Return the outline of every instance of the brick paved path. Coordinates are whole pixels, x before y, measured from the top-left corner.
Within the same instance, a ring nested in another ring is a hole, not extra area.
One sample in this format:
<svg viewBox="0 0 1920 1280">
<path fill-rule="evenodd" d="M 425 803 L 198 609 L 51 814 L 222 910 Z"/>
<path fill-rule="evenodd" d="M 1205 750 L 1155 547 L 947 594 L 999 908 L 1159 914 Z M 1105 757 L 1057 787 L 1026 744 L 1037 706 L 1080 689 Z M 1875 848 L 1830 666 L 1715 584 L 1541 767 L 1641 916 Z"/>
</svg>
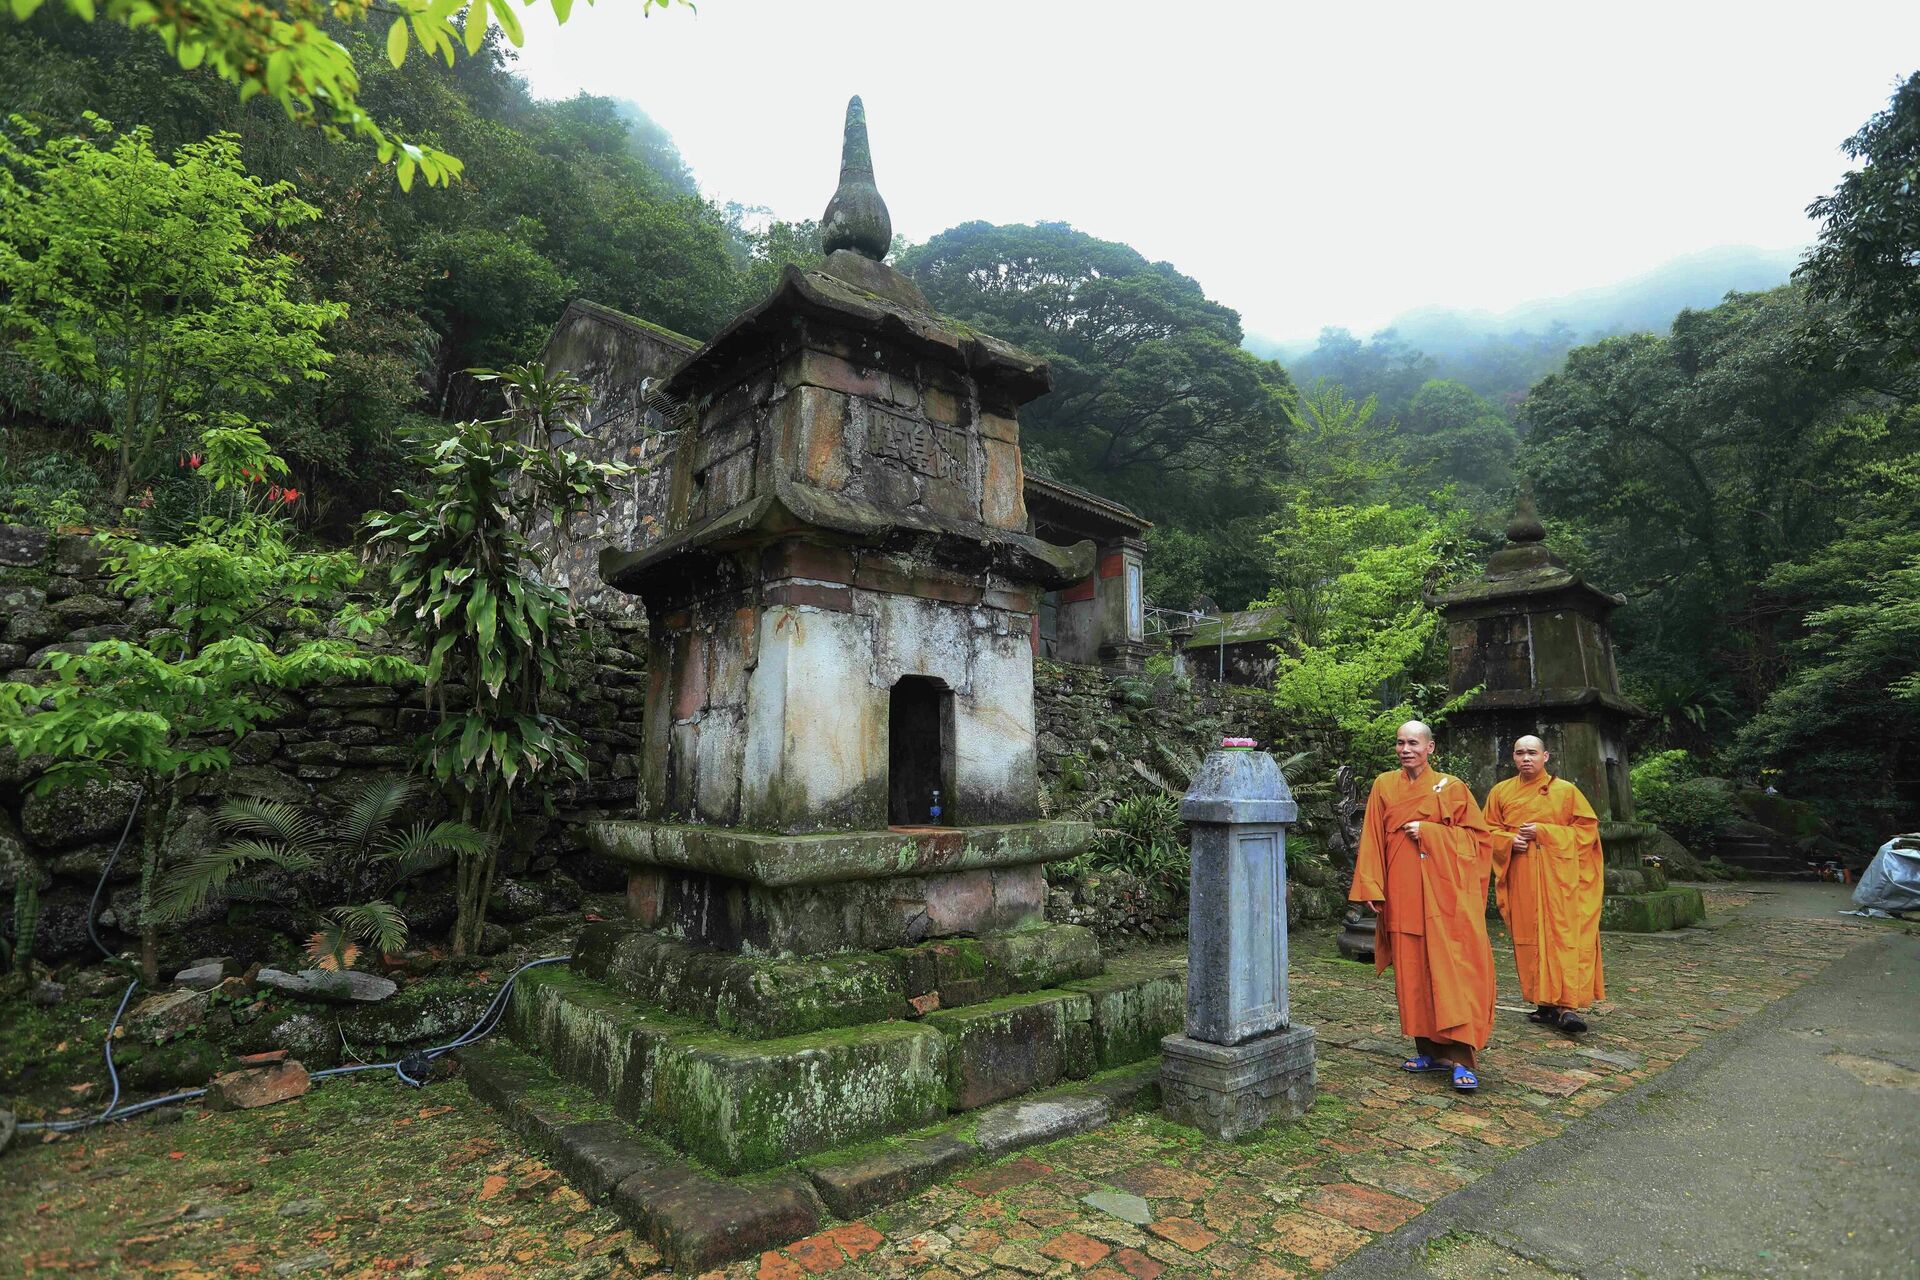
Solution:
<svg viewBox="0 0 1920 1280">
<path fill-rule="evenodd" d="M 1277 1280 L 1325 1271 L 1382 1232 L 1393 1230 L 1434 1202 L 1676 1060 L 1690 1049 L 1801 985 L 1866 934 L 1860 924 L 1831 920 L 1741 920 L 1737 911 L 1752 895 L 1709 888 L 1711 930 L 1658 938 L 1606 934 L 1603 944 L 1610 995 L 1578 1043 L 1527 1022 L 1503 936 L 1495 936 L 1501 992 L 1494 1041 L 1481 1058 L 1479 1093 L 1458 1096 L 1441 1076 L 1409 1077 L 1397 1069 L 1409 1048 L 1397 1035 L 1390 978 L 1338 958 L 1329 935 L 1293 938 L 1294 1017 L 1319 1029 L 1321 1099 L 1305 1122 L 1273 1136 L 1236 1145 L 1215 1144 L 1152 1117 L 1140 1116 L 972 1171 L 871 1217 L 727 1269 L 726 1280 L 796 1280 L 811 1275 L 959 1280 L 993 1277 L 1084 1275 L 1089 1280 L 1174 1280 L 1202 1276 Z M 1139 1227 L 1082 1200 L 1103 1190 L 1143 1197 L 1153 1220 Z"/>
<path fill-rule="evenodd" d="M 1295 1016 L 1319 1029 L 1322 1100 L 1305 1122 L 1256 1142 L 1220 1146 L 1146 1115 L 962 1174 L 912 1200 L 703 1280 L 797 1280 L 802 1276 L 936 1280 L 1049 1275 L 1097 1280 L 1305 1276 L 1326 1269 L 1374 1238 L 1801 985 L 1873 928 L 1856 921 L 1763 918 L 1762 903 L 1742 919 L 1748 893 L 1708 891 L 1713 931 L 1660 939 L 1608 935 L 1603 942 L 1612 997 L 1579 1045 L 1525 1022 L 1508 954 L 1500 956 L 1503 1004 L 1477 1096 L 1457 1097 L 1439 1076 L 1407 1077 L 1396 1066 L 1409 1049 L 1395 1034 L 1391 980 L 1335 956 L 1328 927 L 1292 938 Z M 350 1077 L 289 1106 L 235 1113 L 177 1111 L 50 1145 L 30 1143 L 0 1159 L 0 1274 L 224 1280 L 236 1276 L 459 1277 L 463 1280 L 666 1280 L 656 1252 L 586 1200 L 458 1086 L 420 1094 L 371 1077 Z M 1140 1227 L 1082 1201 L 1094 1191 L 1142 1199 L 1152 1219 Z"/>
</svg>

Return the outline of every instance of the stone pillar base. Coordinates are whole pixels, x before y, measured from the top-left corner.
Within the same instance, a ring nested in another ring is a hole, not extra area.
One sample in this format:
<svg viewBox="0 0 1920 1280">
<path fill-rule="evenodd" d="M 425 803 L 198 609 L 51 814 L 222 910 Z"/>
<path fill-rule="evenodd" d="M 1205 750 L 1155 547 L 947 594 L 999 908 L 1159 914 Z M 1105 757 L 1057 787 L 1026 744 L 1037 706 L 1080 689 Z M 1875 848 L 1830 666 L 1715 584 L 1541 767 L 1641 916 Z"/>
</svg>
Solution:
<svg viewBox="0 0 1920 1280">
<path fill-rule="evenodd" d="M 1343 929 L 1336 939 L 1337 948 L 1342 955 L 1351 960 L 1373 963 L 1375 956 L 1378 918 L 1365 912 L 1364 908 L 1356 906 L 1349 909 L 1343 921 Z"/>
<path fill-rule="evenodd" d="M 1161 1087 L 1165 1117 L 1197 1128 L 1215 1138 L 1230 1140 L 1257 1131 L 1273 1121 L 1297 1118 L 1310 1108 L 1316 1088 L 1315 1031 L 1309 1026 L 1294 1025 L 1235 1046 L 1221 1046 L 1173 1034 L 1162 1039 Z"/>
</svg>

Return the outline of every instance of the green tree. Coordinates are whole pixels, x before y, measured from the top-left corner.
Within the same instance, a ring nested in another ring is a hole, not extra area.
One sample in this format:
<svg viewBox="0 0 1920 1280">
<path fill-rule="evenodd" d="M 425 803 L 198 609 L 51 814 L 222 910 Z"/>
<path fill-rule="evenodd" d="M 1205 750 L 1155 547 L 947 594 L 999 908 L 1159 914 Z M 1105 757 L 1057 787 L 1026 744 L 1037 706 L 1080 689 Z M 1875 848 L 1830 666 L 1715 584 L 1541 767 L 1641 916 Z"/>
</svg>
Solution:
<svg viewBox="0 0 1920 1280">
<path fill-rule="evenodd" d="M 389 555 L 393 626 L 427 656 L 425 682 L 442 716 L 426 746 L 425 768 L 458 797 L 464 821 L 484 833 L 484 842 L 460 850 L 456 866 L 458 912 L 451 943 L 455 955 L 469 954 L 478 946 L 497 860 L 518 796 L 563 773 L 585 776 L 576 733 L 541 708 L 546 695 L 568 685 L 567 658 L 581 630 L 567 594 L 535 577 L 530 537 L 537 526 L 566 527 L 573 516 L 608 498 L 628 466 L 590 461 L 549 441 L 583 435 L 589 391 L 570 375 L 550 376 L 538 367 L 516 366 L 498 375 L 510 410 L 502 419 L 461 422 L 426 434 L 418 458 L 428 477 L 423 491 L 403 494 L 405 508 L 368 517 L 370 550 Z"/>
<path fill-rule="evenodd" d="M 216 421 L 229 424 L 261 403 L 260 389 L 321 376 L 328 359 L 320 333 L 345 311 L 337 303 L 300 301 L 294 292 L 292 259 L 260 248 L 261 233 L 318 217 L 318 210 L 294 197 L 290 184 L 264 184 L 243 170 L 236 137 L 224 133 L 177 149 L 171 163 L 156 155 L 145 127 L 100 145 L 112 126 L 89 115 L 92 136 L 57 137 L 27 146 L 0 132 L 0 335 L 17 358 L 75 384 L 89 404 L 95 442 L 112 451 L 110 501 L 121 506 L 134 483 L 150 474 L 168 442 Z M 40 131 L 16 117 L 15 129 L 30 144 Z"/>
<path fill-rule="evenodd" d="M 1164 263 L 1151 264 L 1130 247 L 1103 241 L 1057 223 L 1018 227 L 969 222 L 906 252 L 901 265 L 919 283 L 936 309 L 1050 357 L 1055 391 L 1023 412 L 1023 444 L 1064 478 L 1112 487 L 1116 480 L 1149 488 L 1173 473 L 1215 471 L 1224 465 L 1271 466 L 1281 459 L 1289 383 L 1283 370 L 1240 349 L 1241 329 L 1235 312 L 1206 298 L 1197 283 Z"/>
<path fill-rule="evenodd" d="M 1909 358 L 1919 353 L 1920 333 L 1920 196 L 1914 188 L 1920 177 L 1920 72 L 1900 83 L 1887 109 L 1877 114 L 1842 145 L 1846 155 L 1865 164 L 1847 174 L 1832 193 L 1814 200 L 1807 215 L 1822 224 L 1818 239 L 1797 274 L 1816 298 L 1847 302 L 1871 332 L 1901 346 Z"/>
<path fill-rule="evenodd" d="M 1904 419 L 1869 427 L 1860 416 L 1886 401 L 1874 368 L 1857 360 L 1843 311 L 1788 287 L 1763 294 L 1733 295 L 1718 308 L 1681 313 L 1669 334 L 1608 339 L 1570 353 L 1565 371 L 1536 385 L 1523 410 L 1530 427 L 1521 466 L 1535 477 L 1543 510 L 1576 516 L 1556 518 L 1555 530 L 1574 524 L 1566 543 L 1586 548 L 1586 566 L 1602 584 L 1630 596 L 1615 625 L 1626 649 L 1648 642 L 1692 656 L 1695 688 L 1724 688 L 1732 715 L 1750 715 L 1785 670 L 1782 641 L 1795 621 L 1791 611 L 1759 588 L 1774 566 L 1835 538 L 1844 508 L 1835 498 L 1837 480 L 1911 448 L 1913 424 Z"/>
<path fill-rule="evenodd" d="M 511 0 L 382 0 L 377 7 L 372 0 L 175 0 L 161 7 L 140 0 L 60 0 L 67 13 L 90 23 L 100 17 L 132 31 L 152 31 L 185 71 L 201 69 L 238 88 L 241 102 L 263 93 L 279 104 L 291 120 L 317 127 L 331 140 L 353 135 L 374 145 L 380 164 L 393 164 L 400 187 L 409 190 L 416 173 L 432 184 L 448 184 L 460 176 L 464 165 L 457 157 L 380 124 L 361 104 L 361 75 L 353 50 L 339 35 L 394 15 L 384 31 L 385 57 L 398 69 L 415 46 L 453 66 L 459 51 L 478 54 L 494 22 L 516 48 L 524 36 Z M 16 23 L 33 17 L 45 0 L 8 0 Z M 573 0 L 551 0 L 555 20 L 565 23 Z M 643 12 L 669 7 L 675 0 L 640 0 Z"/>
<path fill-rule="evenodd" d="M 1453 485 L 1470 511 L 1489 511 L 1507 495 L 1512 485 L 1511 466 L 1519 441 L 1504 412 L 1460 382 L 1433 378 L 1422 386 L 1401 418 L 1400 453 L 1403 463 L 1429 486 Z"/>
<path fill-rule="evenodd" d="M 1842 533 L 1824 546 L 1775 567 L 1763 586 L 1787 610 L 1803 619 L 1803 629 L 1789 644 L 1792 666 L 1758 712 L 1737 734 L 1737 754 L 1743 759 L 1779 770 L 1784 788 L 1796 794 L 1847 798 L 1826 811 L 1836 826 L 1859 839 L 1879 841 L 1888 825 L 1905 823 L 1920 795 L 1897 763 L 1920 751 L 1920 513 L 1920 453 L 1865 472 L 1850 484 L 1854 499 Z"/>
<path fill-rule="evenodd" d="M 393 683 L 419 674 L 419 667 L 394 656 L 365 656 L 343 635 L 307 640 L 278 652 L 266 622 L 282 616 L 297 626 L 317 627 L 322 621 L 317 606 L 357 578 L 359 571 L 348 554 L 295 551 L 263 478 L 285 470 L 250 427 L 211 432 L 199 480 L 231 514 L 203 516 L 176 544 L 150 545 L 122 536 L 107 538 L 115 587 L 129 597 L 153 601 L 163 610 L 163 626 L 139 645 L 128 640 L 102 640 L 81 653 L 53 653 L 43 660 L 45 684 L 0 683 L 0 739 L 21 759 L 44 757 L 50 762 L 34 785 L 42 790 L 118 775 L 136 781 L 144 798 L 139 893 L 142 973 L 150 985 L 158 980 L 159 877 L 183 782 L 189 775 L 226 769 L 232 743 L 282 711 L 274 693 L 337 678 Z M 366 617 L 348 613 L 339 622 L 349 633 L 371 630 Z"/>
<path fill-rule="evenodd" d="M 1277 666 L 1270 693 L 1283 722 L 1297 727 L 1315 758 L 1330 765 L 1362 765 L 1385 758 L 1398 725 L 1413 717 L 1439 722 L 1465 698 L 1448 699 L 1444 627 L 1431 599 L 1467 568 L 1463 514 L 1417 506 L 1319 507 L 1300 502 L 1273 536 L 1278 588 L 1263 604 L 1288 610 L 1289 632 L 1275 647 Z"/>
<path fill-rule="evenodd" d="M 1287 483 L 1288 491 L 1317 503 L 1353 505 L 1371 502 L 1397 491 L 1399 483 L 1393 463 L 1392 425 L 1377 419 L 1378 397 L 1354 398 L 1342 384 L 1323 379 L 1300 393 L 1285 409 L 1293 430 L 1293 467 Z"/>
</svg>

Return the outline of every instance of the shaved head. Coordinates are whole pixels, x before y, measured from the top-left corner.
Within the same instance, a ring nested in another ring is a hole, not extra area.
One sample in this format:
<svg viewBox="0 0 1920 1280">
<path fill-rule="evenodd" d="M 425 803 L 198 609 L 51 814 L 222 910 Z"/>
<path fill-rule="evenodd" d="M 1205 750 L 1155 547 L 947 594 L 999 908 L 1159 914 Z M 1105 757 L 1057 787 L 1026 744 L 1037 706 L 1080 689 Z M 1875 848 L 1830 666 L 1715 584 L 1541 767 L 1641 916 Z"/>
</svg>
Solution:
<svg viewBox="0 0 1920 1280">
<path fill-rule="evenodd" d="M 1410 779 L 1416 779 L 1424 773 L 1435 748 L 1433 733 L 1427 724 L 1416 720 L 1404 723 L 1397 729 L 1395 748 L 1397 758 L 1404 773 Z"/>
<path fill-rule="evenodd" d="M 1524 735 L 1515 740 L 1512 756 L 1519 777 L 1530 783 L 1538 780 L 1545 771 L 1546 765 L 1550 757 L 1543 740 L 1535 735 Z"/>
</svg>

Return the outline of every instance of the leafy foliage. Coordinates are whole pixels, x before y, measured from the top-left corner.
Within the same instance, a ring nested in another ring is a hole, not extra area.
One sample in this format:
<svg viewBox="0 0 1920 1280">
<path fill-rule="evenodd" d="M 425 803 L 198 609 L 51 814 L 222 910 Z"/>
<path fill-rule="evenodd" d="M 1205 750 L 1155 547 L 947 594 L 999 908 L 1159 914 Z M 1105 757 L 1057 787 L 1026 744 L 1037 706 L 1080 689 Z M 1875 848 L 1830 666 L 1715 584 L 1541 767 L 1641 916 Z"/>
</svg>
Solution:
<svg viewBox="0 0 1920 1280">
<path fill-rule="evenodd" d="M 156 911 L 163 918 L 187 917 L 211 895 L 223 892 L 231 897 L 275 898 L 291 885 L 308 917 L 323 921 L 309 940 L 308 951 L 322 968 L 347 969 L 360 943 L 389 954 L 404 948 L 408 922 L 392 896 L 405 880 L 485 850 L 485 836 L 462 822 L 420 820 L 407 827 L 399 823 L 422 799 L 417 781 L 382 777 L 363 782 L 329 813 L 307 812 L 289 804 L 250 797 L 231 798 L 217 811 L 220 828 L 236 838 L 171 868 L 163 878 Z M 262 878 L 267 871 L 283 873 L 278 878 Z"/>
<path fill-rule="evenodd" d="M 672 142 L 628 103 L 583 95 L 558 102 L 536 101 L 510 65 L 511 51 L 496 29 L 452 71 L 417 55 L 394 69 L 370 33 L 346 24 L 330 29 L 353 54 L 366 108 L 407 135 L 429 137 L 467 162 L 457 188 L 405 195 L 356 148 L 332 145 L 318 132 L 258 103 L 236 113 L 231 89 L 204 75 L 180 77 L 158 39 L 106 23 L 72 23 L 48 8 L 0 41 L 0 118 L 18 112 L 50 137 L 71 133 L 87 111 L 149 127 L 153 152 L 165 158 L 218 132 L 234 135 L 247 167 L 264 187 L 290 182 L 320 217 L 259 229 L 251 253 L 291 259 L 286 296 L 307 305 L 323 300 L 346 309 L 324 329 L 325 378 L 249 384 L 245 398 L 220 393 L 218 406 L 266 423 L 303 499 L 294 513 L 302 528 L 345 542 L 365 512 L 408 478 L 407 440 L 424 418 L 489 417 L 500 411 L 497 396 L 461 371 L 533 359 L 567 299 L 585 297 L 697 338 L 709 335 L 761 287 L 760 238 L 786 234 L 778 227 L 754 232 L 697 194 Z M 0 410 L 22 426 L 55 428 L 82 442 L 99 426 L 92 401 L 22 361 L 0 360 Z M 150 474 L 129 486 L 134 499 L 151 483 L 154 503 L 141 514 L 170 535 L 176 507 L 190 504 L 195 484 L 177 469 L 173 440 L 159 445 Z M 71 483 L 96 524 L 117 521 L 122 499 Z"/>
<path fill-rule="evenodd" d="M 144 793 L 140 895 L 144 970 L 155 981 L 156 892 L 164 848 L 185 776 L 228 768 L 231 743 L 282 712 L 274 692 L 337 678 L 390 683 L 418 675 L 419 667 L 396 656 L 364 656 L 350 638 L 329 635 L 278 650 L 263 620 L 277 610 L 296 620 L 319 621 L 314 604 L 358 575 L 350 559 L 339 553 L 296 553 L 287 546 L 279 518 L 244 513 L 233 519 L 207 517 L 178 544 L 149 547 L 120 536 L 111 540 L 107 565 L 123 595 L 156 602 L 163 626 L 142 645 L 123 639 L 96 642 L 83 653 L 53 652 L 42 661 L 48 679 L 42 684 L 0 683 L 0 739 L 22 758 L 45 756 L 50 763 L 34 786 L 43 790 L 116 775 L 134 778 Z M 373 624 L 362 615 L 341 620 L 347 631 L 364 635 Z"/>
<path fill-rule="evenodd" d="M 1702 777 L 1693 758 L 1683 750 L 1668 750 L 1652 755 L 1635 764 L 1631 771 L 1631 784 L 1638 818 L 1659 824 L 1684 845 L 1696 850 L 1708 848 L 1715 836 L 1739 815 L 1727 784 L 1723 779 Z"/>
<path fill-rule="evenodd" d="M 39 129 L 16 116 L 12 126 L 26 146 L 0 131 L 0 336 L 15 355 L 44 372 L 73 382 L 88 405 L 92 440 L 114 453 L 112 500 L 123 503 L 134 480 L 148 477 L 166 440 L 211 425 L 236 425 L 264 388 L 319 376 L 329 358 L 319 334 L 345 311 L 337 303 L 300 301 L 293 294 L 293 259 L 257 249 L 261 232 L 315 219 L 319 210 L 294 198 L 288 184 L 264 184 L 241 167 L 237 138 L 225 133 L 179 147 L 170 163 L 155 154 L 150 130 L 141 127 L 102 146 L 112 126 L 89 113 L 90 133 L 39 140 Z"/>
<path fill-rule="evenodd" d="M 1317 759 L 1338 764 L 1387 760 L 1396 727 L 1411 718 L 1439 721 L 1465 697 L 1448 700 L 1443 627 L 1431 598 L 1465 569 L 1464 518 L 1457 512 L 1414 506 L 1319 506 L 1298 499 L 1273 539 L 1278 587 L 1266 603 L 1288 609 L 1291 629 L 1275 648 L 1274 703 L 1285 723 L 1297 725 Z"/>
<path fill-rule="evenodd" d="M 1920 335 L 1920 200 L 1916 200 L 1915 183 L 1920 170 L 1920 72 L 1900 84 L 1887 109 L 1877 114 L 1842 145 L 1847 155 L 1866 164 L 1848 173 L 1833 192 L 1810 203 L 1807 216 L 1823 224 L 1819 237 L 1797 274 L 1817 299 L 1845 301 L 1872 335 L 1892 340 L 1911 358 Z"/>
<path fill-rule="evenodd" d="M 380 165 L 392 164 L 401 189 L 410 189 L 416 173 L 432 185 L 447 185 L 462 174 L 459 158 L 379 124 L 360 102 L 361 80 L 352 49 L 334 35 L 339 25 L 367 24 L 377 9 L 372 0 L 281 0 L 275 6 L 239 0 L 177 0 L 163 7 L 136 0 L 62 0 L 67 13 L 91 24 L 98 16 L 134 31 L 153 31 L 185 72 L 201 69 L 238 88 L 241 103 L 261 93 L 280 104 L 289 119 L 319 128 L 330 141 L 352 136 L 373 144 Z M 384 34 L 384 54 L 395 69 L 401 66 L 414 46 L 452 66 L 460 49 L 470 56 L 479 53 L 492 20 L 516 47 L 523 41 L 522 28 L 510 0 L 383 0 L 378 12 L 396 14 Z M 45 0 L 9 0 L 14 21 L 30 19 Z M 555 20 L 564 24 L 573 0 L 552 0 Z M 672 0 L 641 0 L 643 10 L 668 7 Z"/>
<path fill-rule="evenodd" d="M 465 820 L 485 833 L 484 843 L 458 852 L 458 913 L 452 946 L 464 955 L 478 945 L 498 849 L 511 820 L 515 795 L 561 773 L 585 776 L 574 731 L 541 709 L 544 695 L 567 687 L 565 657 L 581 631 L 567 594 L 533 575 L 530 537 L 538 525 L 564 529 L 573 516 L 606 497 L 630 467 L 590 460 L 549 442 L 582 435 L 589 392 L 579 380 L 526 365 L 480 377 L 500 381 L 510 410 L 503 418 L 459 423 L 423 437 L 418 459 L 428 478 L 426 491 L 406 495 L 404 508 L 368 517 L 370 550 L 388 556 L 394 627 L 426 655 L 425 681 L 442 717 L 426 745 L 426 770 L 459 795 Z"/>
</svg>

